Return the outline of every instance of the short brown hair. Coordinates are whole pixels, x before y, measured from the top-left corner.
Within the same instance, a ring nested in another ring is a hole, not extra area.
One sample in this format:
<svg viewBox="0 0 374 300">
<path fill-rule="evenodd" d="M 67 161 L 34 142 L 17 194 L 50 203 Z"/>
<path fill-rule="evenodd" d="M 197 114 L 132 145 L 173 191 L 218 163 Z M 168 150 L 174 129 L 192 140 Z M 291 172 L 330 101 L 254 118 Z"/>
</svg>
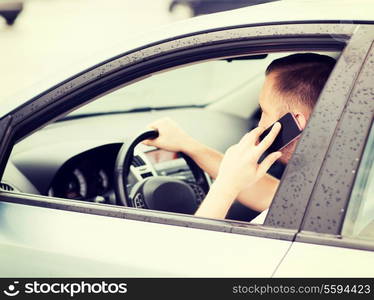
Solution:
<svg viewBox="0 0 374 300">
<path fill-rule="evenodd" d="M 275 75 L 275 88 L 281 95 L 292 99 L 296 99 L 307 107 L 312 110 L 318 99 L 319 95 L 323 88 L 335 64 L 336 60 L 330 56 L 311 53 L 301 53 L 297 54 L 294 54 L 274 60 L 266 69 L 266 75 L 271 73 Z"/>
</svg>

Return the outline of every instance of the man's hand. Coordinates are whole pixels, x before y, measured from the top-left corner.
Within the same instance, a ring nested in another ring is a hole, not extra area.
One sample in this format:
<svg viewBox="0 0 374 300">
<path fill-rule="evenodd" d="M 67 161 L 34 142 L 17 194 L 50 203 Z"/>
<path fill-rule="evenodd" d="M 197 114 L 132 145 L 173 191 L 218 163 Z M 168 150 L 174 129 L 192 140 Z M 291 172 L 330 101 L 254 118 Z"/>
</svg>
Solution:
<svg viewBox="0 0 374 300">
<path fill-rule="evenodd" d="M 239 143 L 231 147 L 227 150 L 221 163 L 216 181 L 220 188 L 226 192 L 235 194 L 235 197 L 245 188 L 255 183 L 264 176 L 274 162 L 281 157 L 281 152 L 274 152 L 270 154 L 258 165 L 258 160 L 269 147 L 271 145 L 281 129 L 281 124 L 277 122 L 267 136 L 259 143 L 258 142 L 259 136 L 264 132 L 265 128 L 261 127 L 257 127 L 250 132 L 243 136 Z"/>
<path fill-rule="evenodd" d="M 226 152 L 219 168 L 218 175 L 208 194 L 195 214 L 197 216 L 216 218 L 225 218 L 228 210 L 241 191 L 245 188 L 252 186 L 258 181 L 262 179 L 272 164 L 281 156 L 281 152 L 275 152 L 270 154 L 258 165 L 258 161 L 261 156 L 270 146 L 279 132 L 281 127 L 280 123 L 276 123 L 266 137 L 259 143 L 258 140 L 260 135 L 264 132 L 265 128 L 259 127 L 254 129 L 243 137 L 239 143 L 229 148 Z"/>
<path fill-rule="evenodd" d="M 196 162 L 199 166 L 213 178 L 216 178 L 218 171 L 219 165 L 223 155 L 217 151 L 199 142 L 190 136 L 177 125 L 174 121 L 169 118 L 163 118 L 156 121 L 147 126 L 151 129 L 154 129 L 158 131 L 159 135 L 156 139 L 143 141 L 144 144 L 166 150 L 176 152 L 183 152 Z"/>
<path fill-rule="evenodd" d="M 143 143 L 150 146 L 154 146 L 168 151 L 177 152 L 182 152 L 186 150 L 190 144 L 195 142 L 191 136 L 190 136 L 184 131 L 172 120 L 168 118 L 163 118 L 152 123 L 147 126 L 151 129 L 154 129 L 158 131 L 160 135 L 156 139 L 143 141 Z"/>
</svg>

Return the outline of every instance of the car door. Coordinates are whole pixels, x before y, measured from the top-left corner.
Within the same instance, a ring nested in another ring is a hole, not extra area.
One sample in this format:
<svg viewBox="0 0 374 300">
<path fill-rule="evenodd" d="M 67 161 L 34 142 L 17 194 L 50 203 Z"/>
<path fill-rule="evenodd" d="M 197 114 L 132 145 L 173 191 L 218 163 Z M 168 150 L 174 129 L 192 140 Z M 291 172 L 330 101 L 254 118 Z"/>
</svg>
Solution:
<svg viewBox="0 0 374 300">
<path fill-rule="evenodd" d="M 0 191 L 0 250 L 1 276 L 15 277 L 20 276 L 122 276 L 133 277 L 149 276 L 270 277 L 289 249 L 300 227 L 309 198 L 324 158 L 323 150 L 311 147 L 308 151 L 308 157 L 302 155 L 317 131 L 324 129 L 318 121 L 323 105 L 316 107 L 315 118 L 305 131 L 297 151 L 286 170 L 264 225 L 254 225 L 246 223 L 196 218 L 191 216 L 103 205 L 42 196 Z M 255 54 L 270 51 L 286 51 L 339 50 L 344 48 L 357 24 L 280 24 L 266 26 L 223 29 L 200 33 L 154 44 L 125 54 L 98 65 L 72 78 L 36 97 L 3 118 L 0 124 L 1 148 L 1 174 L 4 169 L 13 144 L 52 120 L 108 91 L 145 77 L 152 73 L 192 62 L 220 57 Z M 356 65 L 347 64 L 346 59 L 353 53 L 358 63 L 364 59 L 362 51 L 347 44 L 342 56 L 323 93 L 321 99 L 325 99 L 336 84 L 344 84 L 340 79 L 340 72 L 355 74 Z M 299 182 L 299 194 L 292 193 L 291 182 Z M 333 132 L 336 124 L 332 122 L 329 126 L 329 132 Z M 328 138 L 321 147 L 326 150 L 329 144 Z M 283 204 L 287 197 L 293 209 Z M 311 173 L 302 172 L 309 168 Z M 346 96 L 342 92 L 343 102 Z"/>
<path fill-rule="evenodd" d="M 364 51 L 368 51 L 364 61 L 355 81 L 355 85 L 350 89 L 348 101 L 340 117 L 338 126 L 334 134 L 316 185 L 312 194 L 302 226 L 301 231 L 276 272 L 274 276 L 289 277 L 374 277 L 374 271 L 371 267 L 374 262 L 374 240 L 372 223 L 373 219 L 373 166 L 374 132 L 373 125 L 374 103 L 374 59 L 373 34 L 369 30 L 361 34 L 357 32 L 359 39 L 350 40 Z"/>
</svg>

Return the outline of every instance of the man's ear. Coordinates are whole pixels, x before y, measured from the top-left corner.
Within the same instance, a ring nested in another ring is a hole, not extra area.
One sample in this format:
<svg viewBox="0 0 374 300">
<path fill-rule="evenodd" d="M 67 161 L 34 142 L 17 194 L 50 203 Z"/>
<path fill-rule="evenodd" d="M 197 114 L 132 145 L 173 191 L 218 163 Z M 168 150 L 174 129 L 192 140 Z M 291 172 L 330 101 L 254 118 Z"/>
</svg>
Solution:
<svg viewBox="0 0 374 300">
<path fill-rule="evenodd" d="M 294 115 L 299 125 L 302 130 L 306 127 L 307 121 L 306 115 L 305 114 L 301 112 L 296 112 L 298 113 L 294 113 Z"/>
</svg>

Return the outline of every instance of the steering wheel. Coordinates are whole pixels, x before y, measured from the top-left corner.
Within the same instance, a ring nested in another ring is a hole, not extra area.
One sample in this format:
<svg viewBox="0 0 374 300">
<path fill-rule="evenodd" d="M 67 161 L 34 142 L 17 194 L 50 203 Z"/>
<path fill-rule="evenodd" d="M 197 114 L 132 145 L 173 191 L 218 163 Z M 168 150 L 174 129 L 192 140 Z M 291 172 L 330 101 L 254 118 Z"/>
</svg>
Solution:
<svg viewBox="0 0 374 300">
<path fill-rule="evenodd" d="M 199 202 L 195 192 L 190 185 L 183 181 L 178 179 L 166 176 L 154 176 L 143 179 L 134 185 L 130 194 L 127 188 L 130 168 L 134 155 L 134 150 L 137 145 L 144 140 L 149 139 L 153 139 L 158 137 L 158 132 L 154 130 L 150 130 L 142 133 L 137 136 L 129 143 L 124 143 L 118 153 L 115 165 L 114 180 L 115 193 L 118 201 L 125 206 L 189 214 L 193 214 L 197 209 Z M 178 154 L 185 160 L 193 175 L 197 186 L 206 194 L 209 189 L 209 184 L 204 172 L 191 158 L 183 153 Z"/>
</svg>

